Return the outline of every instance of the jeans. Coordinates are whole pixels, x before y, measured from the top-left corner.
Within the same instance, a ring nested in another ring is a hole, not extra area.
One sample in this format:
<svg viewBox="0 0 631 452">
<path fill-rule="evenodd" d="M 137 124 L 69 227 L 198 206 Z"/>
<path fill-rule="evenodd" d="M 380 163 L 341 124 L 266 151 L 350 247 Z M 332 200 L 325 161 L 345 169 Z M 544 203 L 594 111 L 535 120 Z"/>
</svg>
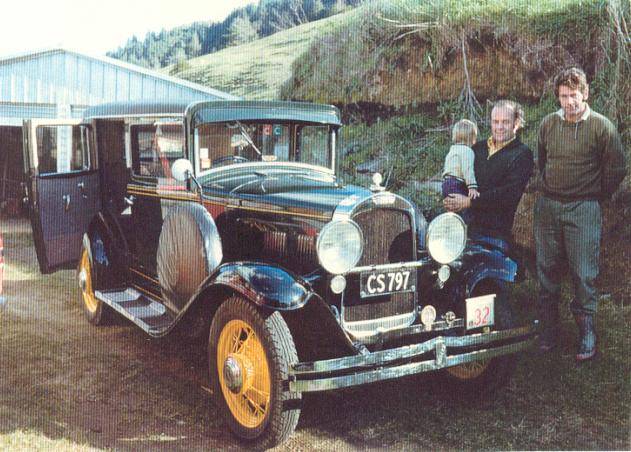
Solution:
<svg viewBox="0 0 631 452">
<path fill-rule="evenodd" d="M 596 201 L 577 201 L 564 203 L 541 196 L 536 202 L 534 210 L 534 234 L 535 240 L 537 272 L 539 283 L 539 303 L 543 305 L 549 303 L 558 303 L 560 298 L 561 269 L 563 262 L 567 263 L 574 289 L 574 298 L 569 307 L 574 314 L 595 314 L 597 309 L 597 291 L 594 284 L 598 271 L 602 222 L 600 204 Z"/>
</svg>

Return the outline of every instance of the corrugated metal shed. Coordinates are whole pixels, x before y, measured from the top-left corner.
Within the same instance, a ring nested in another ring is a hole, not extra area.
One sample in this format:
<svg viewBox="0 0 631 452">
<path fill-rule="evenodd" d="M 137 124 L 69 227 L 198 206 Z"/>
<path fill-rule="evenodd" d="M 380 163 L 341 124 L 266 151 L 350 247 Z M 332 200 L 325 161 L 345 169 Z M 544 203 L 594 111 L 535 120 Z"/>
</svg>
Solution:
<svg viewBox="0 0 631 452">
<path fill-rule="evenodd" d="M 21 125 L 23 118 L 49 118 L 80 117 L 83 110 L 89 106 L 112 101 L 136 101 L 140 100 L 181 101 L 224 99 L 228 100 L 238 98 L 229 94 L 106 57 L 94 57 L 63 49 L 50 49 L 0 58 L 0 125 Z"/>
</svg>

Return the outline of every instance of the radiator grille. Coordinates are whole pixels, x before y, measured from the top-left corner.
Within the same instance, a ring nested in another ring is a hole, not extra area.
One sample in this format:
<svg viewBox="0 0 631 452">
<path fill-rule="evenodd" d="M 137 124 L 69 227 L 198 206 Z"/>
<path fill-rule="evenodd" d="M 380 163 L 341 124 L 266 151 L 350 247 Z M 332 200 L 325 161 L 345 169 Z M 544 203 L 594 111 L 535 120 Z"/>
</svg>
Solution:
<svg viewBox="0 0 631 452">
<path fill-rule="evenodd" d="M 361 227 L 364 237 L 364 250 L 358 266 L 375 265 L 412 261 L 415 257 L 414 238 L 411 220 L 407 212 L 395 209 L 380 208 L 360 212 L 352 218 Z M 387 318 L 415 312 L 415 296 L 413 292 L 360 299 L 359 290 L 360 276 L 356 275 L 349 279 L 344 300 L 343 316 L 345 322 L 361 322 L 384 319 L 381 323 L 370 322 L 365 328 L 374 328 L 380 326 L 387 328 L 393 326 Z M 348 325 L 350 329 L 363 327 Z"/>
<path fill-rule="evenodd" d="M 361 228 L 364 236 L 364 249 L 362 257 L 358 265 L 375 265 L 400 262 L 409 262 L 414 258 L 413 239 L 410 219 L 406 212 L 398 210 L 381 208 L 358 213 L 353 219 Z"/>
</svg>

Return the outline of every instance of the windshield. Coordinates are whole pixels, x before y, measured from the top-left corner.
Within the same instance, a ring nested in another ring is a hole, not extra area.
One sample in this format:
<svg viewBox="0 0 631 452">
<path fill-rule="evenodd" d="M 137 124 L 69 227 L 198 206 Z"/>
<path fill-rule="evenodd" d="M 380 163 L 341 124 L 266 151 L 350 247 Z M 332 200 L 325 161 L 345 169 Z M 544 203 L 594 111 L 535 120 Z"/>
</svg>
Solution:
<svg viewBox="0 0 631 452">
<path fill-rule="evenodd" d="M 293 162 L 332 168 L 332 158 L 334 142 L 333 136 L 334 128 L 328 125 L 297 123 L 271 123 L 232 121 L 233 122 L 203 124 L 195 129 L 194 135 L 198 169 L 200 173 L 222 166 L 252 162 Z"/>
</svg>

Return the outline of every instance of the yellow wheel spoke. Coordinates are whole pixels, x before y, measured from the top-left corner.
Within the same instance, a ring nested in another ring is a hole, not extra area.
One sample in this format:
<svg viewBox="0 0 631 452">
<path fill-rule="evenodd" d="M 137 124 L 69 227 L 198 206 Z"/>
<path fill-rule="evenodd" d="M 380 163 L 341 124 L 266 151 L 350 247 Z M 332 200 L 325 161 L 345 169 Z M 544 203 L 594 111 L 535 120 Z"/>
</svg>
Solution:
<svg viewBox="0 0 631 452">
<path fill-rule="evenodd" d="M 258 403 L 246 394 L 243 394 L 243 396 L 247 406 L 253 409 L 253 414 L 258 417 L 260 416 L 261 417 L 265 415 L 266 410 L 266 406 L 262 406 L 262 405 Z"/>
<path fill-rule="evenodd" d="M 242 330 L 238 329 L 233 333 L 231 344 L 231 348 L 230 349 L 231 353 L 235 353 L 238 351 L 239 347 L 241 331 Z"/>
<path fill-rule="evenodd" d="M 245 339 L 241 342 L 238 348 L 235 352 L 236 353 L 247 353 L 247 348 L 251 338 L 254 336 L 254 331 L 250 330 L 247 335 Z"/>
<path fill-rule="evenodd" d="M 266 400 L 269 398 L 270 394 L 270 393 L 259 389 L 254 385 L 249 388 L 249 391 L 251 391 L 255 393 L 261 397 Z"/>
</svg>

